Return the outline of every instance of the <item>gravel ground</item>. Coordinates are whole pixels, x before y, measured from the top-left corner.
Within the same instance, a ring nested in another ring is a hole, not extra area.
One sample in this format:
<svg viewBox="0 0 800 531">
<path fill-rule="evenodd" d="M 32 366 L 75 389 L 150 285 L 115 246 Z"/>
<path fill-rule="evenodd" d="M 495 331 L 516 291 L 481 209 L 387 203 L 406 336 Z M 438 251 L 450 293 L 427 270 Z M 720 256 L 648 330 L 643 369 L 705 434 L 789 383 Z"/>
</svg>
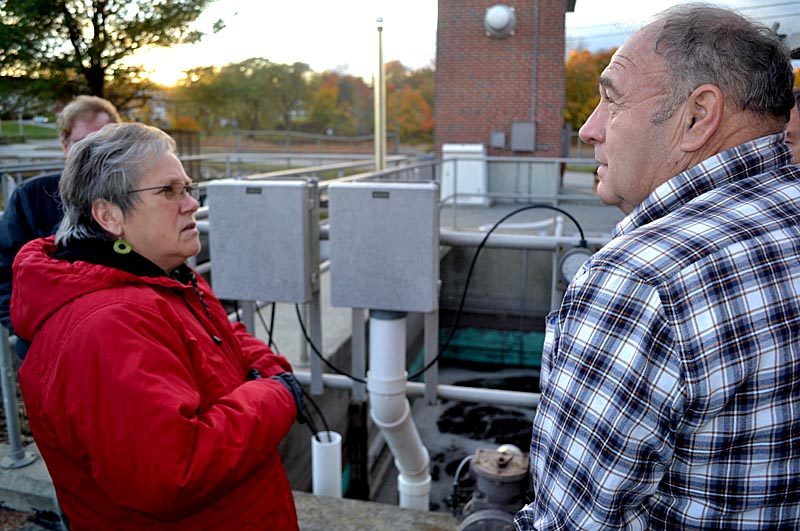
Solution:
<svg viewBox="0 0 800 531">
<path fill-rule="evenodd" d="M 20 530 L 25 531 L 60 531 L 61 527 L 56 515 L 51 512 L 26 513 L 4 508 L 0 505 L 0 531 Z"/>
</svg>

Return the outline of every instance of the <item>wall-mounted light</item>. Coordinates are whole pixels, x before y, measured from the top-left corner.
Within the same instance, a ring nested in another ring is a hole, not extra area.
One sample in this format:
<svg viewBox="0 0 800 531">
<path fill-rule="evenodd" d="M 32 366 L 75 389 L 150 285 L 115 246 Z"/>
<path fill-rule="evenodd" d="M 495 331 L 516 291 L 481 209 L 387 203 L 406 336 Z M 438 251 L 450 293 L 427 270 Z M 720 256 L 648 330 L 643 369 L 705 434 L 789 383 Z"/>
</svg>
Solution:
<svg viewBox="0 0 800 531">
<path fill-rule="evenodd" d="M 503 4 L 496 4 L 486 10 L 484 21 L 484 25 L 487 36 L 495 38 L 503 38 L 514 35 L 517 23 L 517 20 L 514 8 Z"/>
</svg>

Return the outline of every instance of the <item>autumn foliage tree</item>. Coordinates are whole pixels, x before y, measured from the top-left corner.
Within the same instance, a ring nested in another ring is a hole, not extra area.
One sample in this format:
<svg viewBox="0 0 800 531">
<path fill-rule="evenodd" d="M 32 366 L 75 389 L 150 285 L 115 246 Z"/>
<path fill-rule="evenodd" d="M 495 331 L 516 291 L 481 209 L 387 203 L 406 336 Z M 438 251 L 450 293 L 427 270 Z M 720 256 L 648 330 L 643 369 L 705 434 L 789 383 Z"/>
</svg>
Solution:
<svg viewBox="0 0 800 531">
<path fill-rule="evenodd" d="M 391 61 L 385 65 L 387 98 L 387 128 L 398 132 L 402 141 L 413 142 L 432 142 L 434 123 L 433 115 L 434 93 L 434 77 L 432 68 L 424 68 L 417 70 L 411 70 L 398 61 Z"/>
<path fill-rule="evenodd" d="M 155 2 L 151 0 L 0 0 L 0 75 L 37 81 L 30 87 L 45 97 L 67 99 L 75 94 L 84 93 L 106 97 L 119 107 L 138 97 L 143 85 L 142 66 L 125 65 L 124 60 L 140 49 L 149 46 L 165 46 L 198 41 L 203 33 L 189 28 L 212 0 L 175 0 Z M 221 20 L 214 24 L 214 32 L 224 26 Z"/>
<path fill-rule="evenodd" d="M 598 81 L 601 73 L 609 63 L 615 49 L 593 52 L 586 50 L 571 50 L 565 66 L 566 80 L 566 96 L 564 116 L 565 121 L 572 126 L 573 130 L 579 129 L 585 122 L 599 101 Z"/>
<path fill-rule="evenodd" d="M 372 134 L 374 123 L 373 90 L 362 78 L 334 71 L 313 73 L 305 63 L 277 64 L 263 58 L 253 58 L 222 66 L 199 67 L 189 71 L 179 87 L 174 92 L 174 101 L 179 105 L 178 114 L 194 118 L 206 131 L 222 127 L 236 127 L 247 130 L 282 128 L 287 130 L 347 136 Z M 386 64 L 387 94 L 387 130 L 399 133 L 401 140 L 411 142 L 431 142 L 433 131 L 434 76 L 431 68 L 409 69 L 396 60 Z"/>
<path fill-rule="evenodd" d="M 310 93 L 312 94 L 309 111 L 309 119 L 305 129 L 311 132 L 331 132 L 337 135 L 354 135 L 370 133 L 372 112 L 371 92 L 362 79 L 346 74 L 342 74 L 335 72 L 328 71 L 315 75 L 311 83 Z"/>
<path fill-rule="evenodd" d="M 432 108 L 425 100 L 419 91 L 407 85 L 387 95 L 387 123 L 391 123 L 397 130 L 404 141 L 431 141 L 434 121 Z"/>
</svg>

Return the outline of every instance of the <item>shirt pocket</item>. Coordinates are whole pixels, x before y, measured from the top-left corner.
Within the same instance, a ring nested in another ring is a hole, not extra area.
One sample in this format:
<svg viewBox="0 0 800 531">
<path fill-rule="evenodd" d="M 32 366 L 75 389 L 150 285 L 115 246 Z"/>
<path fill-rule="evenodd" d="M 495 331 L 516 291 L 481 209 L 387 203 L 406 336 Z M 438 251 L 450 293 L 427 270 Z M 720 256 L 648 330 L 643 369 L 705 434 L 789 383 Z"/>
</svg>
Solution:
<svg viewBox="0 0 800 531">
<path fill-rule="evenodd" d="M 558 310 L 549 313 L 545 318 L 545 336 L 543 345 L 542 360 L 542 364 L 540 376 L 540 386 L 543 390 L 545 388 L 552 364 L 552 360 L 557 350 L 560 333 L 560 327 L 558 319 Z"/>
</svg>

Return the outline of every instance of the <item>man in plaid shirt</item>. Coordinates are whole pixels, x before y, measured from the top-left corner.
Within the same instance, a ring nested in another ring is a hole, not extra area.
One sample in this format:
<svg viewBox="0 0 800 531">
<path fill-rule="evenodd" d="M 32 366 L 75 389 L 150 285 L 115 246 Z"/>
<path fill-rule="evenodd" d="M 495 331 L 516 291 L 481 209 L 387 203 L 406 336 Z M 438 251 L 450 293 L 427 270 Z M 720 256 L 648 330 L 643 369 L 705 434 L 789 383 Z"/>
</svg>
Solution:
<svg viewBox="0 0 800 531">
<path fill-rule="evenodd" d="M 800 529 L 800 168 L 790 165 L 791 154 L 781 135 L 791 110 L 793 76 L 788 53 L 775 34 L 728 10 L 691 4 L 669 10 L 629 39 L 616 53 L 600 78 L 601 100 L 579 135 L 593 145 L 599 168 L 598 196 L 628 215 L 615 229 L 612 241 L 586 263 L 569 286 L 560 309 L 549 316 L 541 380 L 542 398 L 533 425 L 531 471 L 534 500 L 515 516 L 518 529 Z"/>
</svg>

